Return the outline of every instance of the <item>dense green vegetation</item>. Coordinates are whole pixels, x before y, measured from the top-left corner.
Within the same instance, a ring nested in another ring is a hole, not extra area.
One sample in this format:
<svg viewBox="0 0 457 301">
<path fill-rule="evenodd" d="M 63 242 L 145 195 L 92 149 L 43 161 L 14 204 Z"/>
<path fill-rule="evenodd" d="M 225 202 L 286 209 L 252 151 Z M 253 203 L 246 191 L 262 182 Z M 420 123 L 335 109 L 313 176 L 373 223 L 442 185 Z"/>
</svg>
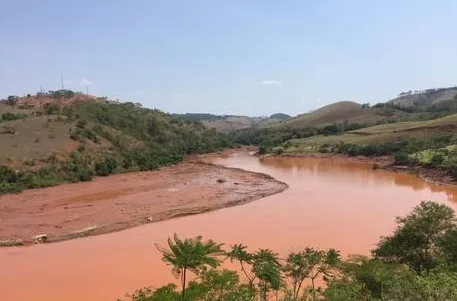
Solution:
<svg viewBox="0 0 457 301">
<path fill-rule="evenodd" d="M 9 112 L 7 112 L 0 115 L 0 122 L 3 121 L 9 121 L 18 119 L 22 119 L 27 117 L 27 114 L 17 114 Z"/>
<path fill-rule="evenodd" d="M 251 128 L 230 133 L 230 137 L 235 143 L 245 145 L 258 145 L 262 150 L 262 152 L 270 152 L 276 147 L 291 139 L 305 138 L 320 135 L 339 135 L 349 131 L 364 128 L 369 126 L 369 124 L 349 123 L 344 123 L 338 124 L 334 124 L 322 127 L 314 127 L 308 126 L 300 128 L 294 127 L 280 127 L 282 128 L 274 127 Z"/>
<path fill-rule="evenodd" d="M 280 300 L 284 301 L 325 300 L 334 301 L 387 300 L 395 301 L 412 300 L 457 300 L 457 225 L 454 211 L 445 205 L 424 201 L 406 216 L 397 219 L 397 227 L 390 236 L 382 237 L 377 246 L 372 252 L 372 257 L 352 256 L 344 261 L 335 249 L 319 250 L 311 248 L 293 252 L 282 258 L 272 250 L 262 249 L 252 252 L 244 245 L 234 245 L 224 250 L 224 245 L 211 240 L 205 241 L 200 237 L 189 239 L 181 239 L 175 235 L 173 239 L 169 239 L 167 248 L 158 247 L 164 262 L 169 265 L 174 275 L 180 279 L 180 287 L 170 284 L 156 289 L 148 288 L 142 289 L 126 297 L 133 301 L 178 300 L 195 301 L 214 300 L 229 301 Z M 235 271 L 219 268 L 225 259 L 238 263 L 239 269 Z M 187 277 L 190 272 L 195 277 L 189 282 Z"/>
<path fill-rule="evenodd" d="M 53 102 L 42 107 L 41 114 L 35 113 L 35 116 L 46 115 L 53 118 L 53 122 L 71 125 L 70 131 L 67 137 L 56 137 L 66 143 L 72 140 L 79 146 L 64 157 L 50 154 L 46 157 L 28 160 L 20 170 L 14 170 L 7 166 L 0 166 L 0 193 L 16 192 L 26 188 L 34 188 L 50 186 L 65 182 L 89 181 L 94 175 L 105 176 L 114 173 L 139 170 L 151 170 L 169 164 L 177 163 L 187 154 L 209 152 L 232 146 L 229 140 L 226 136 L 205 128 L 202 124 L 173 117 L 157 110 L 146 109 L 132 103 L 119 104 L 104 102 L 90 101 L 63 106 Z M 22 117 L 26 123 L 28 118 L 39 118 L 20 114 L 4 113 L 1 118 L 10 121 Z M 52 93 L 53 97 L 67 98 L 73 96 L 63 91 L 57 91 Z"/>
</svg>

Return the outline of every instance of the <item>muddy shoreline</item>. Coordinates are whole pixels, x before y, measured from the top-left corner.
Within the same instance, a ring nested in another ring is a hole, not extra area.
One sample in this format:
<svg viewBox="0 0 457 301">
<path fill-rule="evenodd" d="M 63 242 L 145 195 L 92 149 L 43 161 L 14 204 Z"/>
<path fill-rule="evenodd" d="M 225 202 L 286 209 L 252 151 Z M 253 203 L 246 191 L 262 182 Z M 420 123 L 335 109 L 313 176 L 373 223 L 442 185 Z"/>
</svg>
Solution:
<svg viewBox="0 0 457 301">
<path fill-rule="evenodd" d="M 199 160 L 186 160 L 185 162 L 153 171 L 119 174 L 103 178 L 97 178 L 90 182 L 83 182 L 33 190 L 28 190 L 20 193 L 0 196 L 0 246 L 4 247 L 54 242 L 118 231 L 149 223 L 162 221 L 182 216 L 197 214 L 247 203 L 286 190 L 288 185 L 273 178 L 269 175 L 215 165 Z"/>
<path fill-rule="evenodd" d="M 445 171 L 440 169 L 428 168 L 421 166 L 406 166 L 394 165 L 394 158 L 391 156 L 368 157 L 364 156 L 349 156 L 341 154 L 329 153 L 285 153 L 287 154 L 275 155 L 262 155 L 259 157 L 267 156 L 288 157 L 319 158 L 342 158 L 351 161 L 369 164 L 373 164 L 373 169 L 380 169 L 403 173 L 413 174 L 420 178 L 426 182 L 441 185 L 448 185 L 457 186 L 457 182 Z"/>
</svg>

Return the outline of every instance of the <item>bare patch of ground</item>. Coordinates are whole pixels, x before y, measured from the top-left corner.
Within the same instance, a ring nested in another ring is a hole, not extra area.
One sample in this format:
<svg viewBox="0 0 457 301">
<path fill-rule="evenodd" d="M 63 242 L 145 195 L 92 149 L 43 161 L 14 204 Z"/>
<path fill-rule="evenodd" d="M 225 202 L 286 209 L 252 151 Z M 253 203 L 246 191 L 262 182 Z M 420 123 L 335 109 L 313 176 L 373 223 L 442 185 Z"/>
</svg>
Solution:
<svg viewBox="0 0 457 301">
<path fill-rule="evenodd" d="M 117 231 L 146 223 L 161 221 L 175 217 L 200 213 L 249 202 L 287 189 L 287 185 L 274 179 L 268 175 L 214 165 L 190 161 L 154 171 L 120 174 L 87 182 L 68 184 L 42 189 L 24 191 L 18 194 L 0 196 L 0 245 L 6 246 L 57 241 Z"/>
</svg>

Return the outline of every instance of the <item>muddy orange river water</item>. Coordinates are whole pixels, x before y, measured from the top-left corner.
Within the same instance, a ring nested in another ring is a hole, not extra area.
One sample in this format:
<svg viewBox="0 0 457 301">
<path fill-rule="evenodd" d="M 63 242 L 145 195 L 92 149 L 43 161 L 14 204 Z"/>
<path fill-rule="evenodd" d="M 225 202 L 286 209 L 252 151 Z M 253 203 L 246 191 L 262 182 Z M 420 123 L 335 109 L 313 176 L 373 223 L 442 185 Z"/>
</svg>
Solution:
<svg viewBox="0 0 457 301">
<path fill-rule="evenodd" d="M 422 200 L 434 200 L 456 208 L 457 187 L 428 184 L 412 175 L 370 169 L 371 165 L 333 158 L 320 159 L 304 158 L 269 158 L 259 159 L 241 151 L 225 159 L 217 159 L 215 163 L 227 166 L 266 173 L 288 184 L 290 188 L 282 193 L 267 197 L 245 205 L 146 225 L 119 232 L 57 243 L 15 248 L 0 248 L 0 300 L 17 301 L 77 301 L 86 300 L 105 301 L 115 300 L 128 292 L 144 286 L 159 286 L 174 280 L 166 265 L 162 263 L 154 243 L 165 245 L 167 237 L 177 233 L 184 238 L 199 235 L 229 244 L 243 243 L 254 249 L 262 247 L 273 249 L 282 254 L 307 246 L 322 248 L 334 247 L 342 251 L 343 256 L 353 253 L 369 254 L 369 250 L 375 246 L 379 236 L 389 234 L 395 225 L 393 217 L 405 214 Z"/>
</svg>

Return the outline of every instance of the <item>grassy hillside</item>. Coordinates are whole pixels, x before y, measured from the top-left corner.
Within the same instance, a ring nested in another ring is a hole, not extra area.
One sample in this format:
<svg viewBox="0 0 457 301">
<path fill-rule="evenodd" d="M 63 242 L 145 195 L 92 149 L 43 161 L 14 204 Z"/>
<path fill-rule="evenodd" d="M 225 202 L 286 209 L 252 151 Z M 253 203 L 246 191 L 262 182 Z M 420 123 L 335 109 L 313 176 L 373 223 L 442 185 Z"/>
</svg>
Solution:
<svg viewBox="0 0 457 301">
<path fill-rule="evenodd" d="M 393 109 L 389 110 L 382 108 L 375 108 L 368 105 L 361 105 L 355 102 L 347 101 L 343 101 L 325 106 L 313 112 L 301 115 L 278 124 L 271 125 L 276 127 L 291 128 L 297 128 L 309 126 L 314 127 L 322 127 L 338 123 L 365 123 L 374 124 L 377 122 L 388 119 L 393 119 L 406 116 L 408 114 L 403 111 Z"/>
<path fill-rule="evenodd" d="M 292 140 L 287 143 L 286 151 L 293 152 L 307 152 L 316 150 L 323 145 L 336 145 L 342 143 L 349 143 L 359 145 L 379 144 L 380 143 L 395 142 L 407 139 L 424 139 L 443 136 L 457 135 L 457 114 L 434 120 L 410 122 L 401 122 L 379 125 L 356 130 L 348 132 L 342 135 L 322 136 L 315 136 L 303 139 L 298 139 Z"/>
<path fill-rule="evenodd" d="M 451 87 L 447 88 L 429 89 L 422 91 L 412 91 L 404 92 L 400 93 L 399 97 L 391 100 L 388 102 L 398 106 L 409 108 L 413 108 L 417 110 L 422 109 L 426 109 L 432 107 L 432 106 L 438 109 L 441 108 L 445 109 L 454 108 L 457 102 L 456 98 L 457 94 L 457 87 Z"/>
<path fill-rule="evenodd" d="M 27 104 L 24 99 L 0 103 L 0 183 L 0 192 L 17 191 L 26 188 L 42 187 L 67 182 L 89 180 L 95 175 L 103 176 L 113 173 L 137 170 L 149 170 L 181 160 L 184 154 L 213 151 L 231 145 L 225 137 L 204 127 L 201 123 L 183 120 L 156 110 L 141 108 L 138 104 L 128 103 L 123 104 L 81 95 L 68 97 L 60 96 L 41 95 L 27 97 Z"/>
<path fill-rule="evenodd" d="M 305 114 L 299 116 L 288 120 L 277 122 L 273 124 L 243 130 L 233 134 L 235 142 L 243 144 L 255 144 L 260 145 L 262 150 L 268 150 L 290 139 L 299 139 L 306 138 L 318 135 L 336 135 L 377 124 L 383 124 L 401 119 L 409 118 L 411 114 L 407 112 L 395 109 L 393 106 L 371 107 L 367 104 L 361 105 L 354 102 L 345 101 L 347 102 L 340 102 L 326 106 L 311 113 Z"/>
</svg>

